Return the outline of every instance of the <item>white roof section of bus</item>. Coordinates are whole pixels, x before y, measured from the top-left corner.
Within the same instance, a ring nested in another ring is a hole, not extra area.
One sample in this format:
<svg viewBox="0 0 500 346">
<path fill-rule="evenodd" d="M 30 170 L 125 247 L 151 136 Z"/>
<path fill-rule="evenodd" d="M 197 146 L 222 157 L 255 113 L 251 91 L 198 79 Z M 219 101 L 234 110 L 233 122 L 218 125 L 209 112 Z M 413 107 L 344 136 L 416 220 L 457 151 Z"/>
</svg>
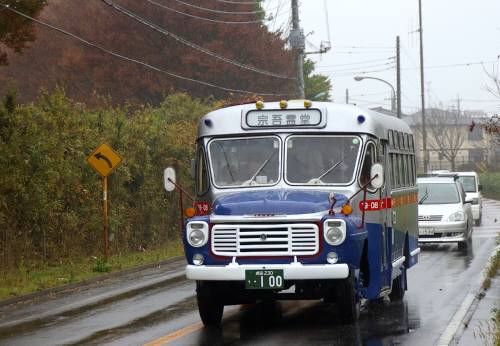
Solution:
<svg viewBox="0 0 500 346">
<path fill-rule="evenodd" d="M 412 132 L 407 124 L 403 121 L 394 117 L 352 105 L 338 104 L 323 102 L 312 102 L 312 109 L 319 109 L 323 116 L 327 116 L 326 126 L 322 128 L 301 128 L 286 127 L 272 128 L 242 129 L 242 115 L 247 113 L 248 111 L 257 109 L 255 103 L 228 107 L 211 112 L 202 117 L 199 123 L 198 137 L 225 136 L 229 135 L 273 133 L 312 132 L 316 133 L 321 132 L 364 133 L 371 134 L 381 138 L 387 138 L 387 132 L 389 129 L 410 134 Z M 306 109 L 302 101 L 289 101 L 287 109 Z M 279 102 L 266 102 L 264 106 L 263 110 L 280 110 Z M 363 123 L 358 122 L 358 118 L 361 114 L 366 118 Z M 205 120 L 208 120 L 209 126 Z"/>
</svg>

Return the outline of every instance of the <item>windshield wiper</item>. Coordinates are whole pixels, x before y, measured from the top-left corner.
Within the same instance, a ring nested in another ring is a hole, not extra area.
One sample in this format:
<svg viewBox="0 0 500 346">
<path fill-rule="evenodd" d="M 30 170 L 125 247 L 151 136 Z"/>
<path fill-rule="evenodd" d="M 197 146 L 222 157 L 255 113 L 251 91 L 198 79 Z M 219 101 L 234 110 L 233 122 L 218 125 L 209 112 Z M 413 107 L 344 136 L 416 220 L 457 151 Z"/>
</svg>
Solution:
<svg viewBox="0 0 500 346">
<path fill-rule="evenodd" d="M 263 163 L 259 168 L 252 176 L 248 181 L 249 184 L 251 184 L 259 173 L 261 172 L 270 161 L 273 157 L 277 151 L 273 150 L 273 151 L 271 154 Z"/>
<path fill-rule="evenodd" d="M 426 191 L 423 197 L 419 200 L 418 204 L 422 204 L 428 197 L 428 191 L 426 187 Z"/>
<path fill-rule="evenodd" d="M 221 149 L 228 168 L 229 173 L 230 177 L 234 183 L 235 182 L 236 182 L 232 171 L 225 151 L 223 146 L 217 140 L 216 144 L 217 143 Z"/>
<path fill-rule="evenodd" d="M 322 178 L 333 171 L 338 166 L 343 162 L 345 158 L 343 156 L 339 161 L 332 165 L 330 168 L 317 178 L 313 179 L 314 180 L 321 180 L 321 178 Z"/>
</svg>

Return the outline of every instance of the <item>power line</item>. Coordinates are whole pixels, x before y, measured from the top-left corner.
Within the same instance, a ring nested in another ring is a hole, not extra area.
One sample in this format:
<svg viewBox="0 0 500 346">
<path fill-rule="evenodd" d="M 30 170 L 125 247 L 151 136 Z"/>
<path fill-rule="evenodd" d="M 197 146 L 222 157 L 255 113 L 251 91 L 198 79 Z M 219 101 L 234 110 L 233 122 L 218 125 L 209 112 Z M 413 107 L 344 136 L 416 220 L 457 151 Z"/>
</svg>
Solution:
<svg viewBox="0 0 500 346">
<path fill-rule="evenodd" d="M 100 0 L 102 1 L 116 10 L 149 27 L 188 46 L 204 53 L 210 56 L 241 68 L 265 75 L 283 79 L 288 79 L 292 80 L 296 78 L 278 74 L 265 70 L 261 69 L 248 65 L 242 63 L 218 54 L 187 40 L 180 36 L 170 32 L 162 28 L 155 24 L 150 22 L 131 11 L 109 0 Z"/>
<path fill-rule="evenodd" d="M 394 57 L 388 57 L 390 58 L 385 58 L 368 60 L 356 62 L 342 64 L 326 65 L 321 66 L 317 66 L 317 68 L 321 68 L 338 67 L 356 65 L 362 65 L 375 62 L 387 61 L 388 60 L 396 58 Z"/>
<path fill-rule="evenodd" d="M 148 2 L 154 5 L 170 11 L 174 12 L 178 14 L 197 19 L 214 23 L 233 24 L 255 24 L 263 22 L 261 20 L 245 21 L 228 21 L 211 19 L 194 15 L 183 12 L 169 7 L 159 3 L 152 0 L 145 0 Z"/>
<path fill-rule="evenodd" d="M 210 87 L 230 92 L 235 92 L 245 94 L 249 94 L 267 96 L 288 96 L 293 94 L 262 93 L 258 92 L 241 89 L 237 89 L 229 88 L 203 81 L 169 72 L 160 68 L 138 60 L 114 52 L 108 49 L 84 39 L 74 34 L 54 26 L 50 24 L 34 18 L 14 9 L 9 6 L 1 3 L 0 5 L 12 12 L 27 19 L 31 20 L 43 26 L 47 27 L 77 40 L 96 49 L 120 59 L 140 65 L 145 67 L 168 75 L 180 79 L 196 83 Z"/>
<path fill-rule="evenodd" d="M 351 72 L 346 72 L 338 74 L 332 73 L 332 78 L 342 77 L 358 75 L 362 75 L 372 73 L 376 73 L 391 70 L 395 69 L 393 68 L 395 67 L 391 67 L 387 68 L 374 70 L 363 71 Z M 327 74 L 330 72 L 322 72 Z"/>
<path fill-rule="evenodd" d="M 353 46 L 347 45 L 335 45 L 336 48 L 340 48 L 357 49 L 381 49 L 390 50 L 394 50 L 394 47 L 386 46 L 359 46 L 351 45 Z"/>
<path fill-rule="evenodd" d="M 201 10 L 214 13 L 223 14 L 239 15 L 258 14 L 266 12 L 264 10 L 250 11 L 227 11 L 212 9 L 193 4 L 188 3 L 180 0 L 173 0 L 183 5 Z"/>
<path fill-rule="evenodd" d="M 331 73 L 337 72 L 356 71 L 357 71 L 361 68 L 365 69 L 372 68 L 385 67 L 391 65 L 393 66 L 390 68 L 394 68 L 394 62 L 386 62 L 388 63 L 381 64 L 371 65 L 359 67 L 353 67 L 349 68 L 332 70 L 322 71 L 317 71 L 319 72 L 324 73 L 333 72 Z"/>
<path fill-rule="evenodd" d="M 431 66 L 427 66 L 425 67 L 426 69 L 441 68 L 464 67 L 465 65 L 465 67 L 477 65 L 482 65 L 490 63 L 495 63 L 498 61 L 480 61 L 478 62 L 461 63 L 451 64 L 439 65 Z M 415 69 L 416 68 L 408 67 L 404 67 L 406 68 L 401 68 L 405 70 Z"/>
<path fill-rule="evenodd" d="M 260 3 L 260 1 L 244 1 L 238 2 L 240 1 L 221 0 L 215 0 L 215 1 L 224 3 L 235 4 L 241 4 L 252 5 L 256 5 Z"/>
</svg>

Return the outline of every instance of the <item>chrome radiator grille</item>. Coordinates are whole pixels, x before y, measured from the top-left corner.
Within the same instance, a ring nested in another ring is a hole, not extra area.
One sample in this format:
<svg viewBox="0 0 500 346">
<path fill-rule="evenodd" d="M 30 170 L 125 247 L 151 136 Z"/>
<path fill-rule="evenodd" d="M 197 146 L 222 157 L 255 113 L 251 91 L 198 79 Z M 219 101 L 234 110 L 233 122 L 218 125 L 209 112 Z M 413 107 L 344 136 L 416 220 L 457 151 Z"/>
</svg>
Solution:
<svg viewBox="0 0 500 346">
<path fill-rule="evenodd" d="M 441 221 L 443 216 L 444 215 L 419 215 L 418 217 L 418 221 L 430 221 L 434 222 Z"/>
<path fill-rule="evenodd" d="M 215 255 L 244 257 L 247 256 L 286 256 L 315 255 L 319 250 L 319 230 L 317 225 L 313 224 L 276 224 L 270 225 L 250 224 L 231 225 L 219 224 L 213 226 L 211 233 L 211 245 L 212 251 Z"/>
</svg>

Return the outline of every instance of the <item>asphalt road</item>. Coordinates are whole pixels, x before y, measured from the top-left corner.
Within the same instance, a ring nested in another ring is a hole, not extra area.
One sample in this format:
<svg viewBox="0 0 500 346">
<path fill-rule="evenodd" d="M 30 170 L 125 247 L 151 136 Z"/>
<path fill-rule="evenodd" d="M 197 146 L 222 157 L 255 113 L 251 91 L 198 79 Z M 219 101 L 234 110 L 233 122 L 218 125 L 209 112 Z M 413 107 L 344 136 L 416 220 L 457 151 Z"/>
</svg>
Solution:
<svg viewBox="0 0 500 346">
<path fill-rule="evenodd" d="M 145 345 L 281 345 L 431 345 L 436 343 L 467 295 L 481 279 L 481 273 L 496 244 L 495 239 L 500 229 L 500 202 L 484 200 L 483 225 L 474 229 L 472 248 L 466 251 L 459 251 L 456 245 L 423 245 L 418 264 L 408 272 L 409 289 L 403 302 L 393 303 L 386 301 L 363 305 L 359 323 L 341 326 L 333 309 L 320 301 L 295 301 L 279 302 L 273 307 L 257 305 L 226 307 L 222 327 L 216 330 L 204 329 L 199 319 L 194 292 L 194 284 L 183 278 L 183 262 L 177 261 L 164 266 L 86 286 L 51 297 L 0 307 L 0 345 Z"/>
</svg>

